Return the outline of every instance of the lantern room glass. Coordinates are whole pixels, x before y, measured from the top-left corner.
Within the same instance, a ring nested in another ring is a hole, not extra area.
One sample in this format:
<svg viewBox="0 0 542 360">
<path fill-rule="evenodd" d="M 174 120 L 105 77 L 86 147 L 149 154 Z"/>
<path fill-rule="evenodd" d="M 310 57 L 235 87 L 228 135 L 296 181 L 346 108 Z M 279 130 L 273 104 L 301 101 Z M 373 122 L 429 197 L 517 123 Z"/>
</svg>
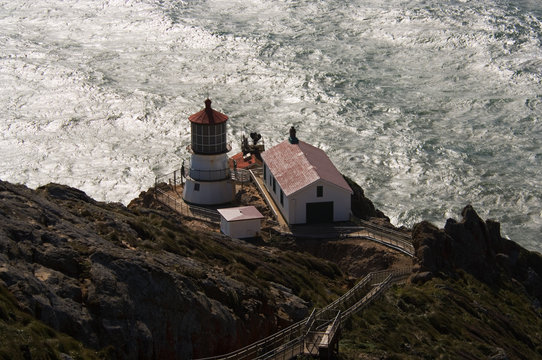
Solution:
<svg viewBox="0 0 542 360">
<path fill-rule="evenodd" d="M 228 151 L 226 139 L 226 123 L 224 122 L 219 124 L 203 124 L 191 123 L 191 129 L 192 141 L 191 148 L 195 153 L 204 154 L 212 154 L 225 153 Z"/>
</svg>

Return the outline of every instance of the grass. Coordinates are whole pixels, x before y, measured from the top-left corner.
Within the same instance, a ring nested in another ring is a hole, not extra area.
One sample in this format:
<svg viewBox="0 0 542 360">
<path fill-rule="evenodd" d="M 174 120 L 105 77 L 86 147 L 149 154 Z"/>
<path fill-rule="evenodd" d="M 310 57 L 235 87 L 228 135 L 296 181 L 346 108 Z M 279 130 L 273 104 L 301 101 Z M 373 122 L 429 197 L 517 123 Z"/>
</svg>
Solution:
<svg viewBox="0 0 542 360">
<path fill-rule="evenodd" d="M 394 287 L 360 314 L 343 324 L 343 336 L 339 346 L 342 359 L 358 359 L 361 353 L 372 358 L 408 359 L 489 358 L 501 349 L 511 358 L 542 359 L 542 315 L 540 309 L 536 310 L 519 286 L 504 280 L 499 288 L 490 288 L 463 272 L 456 280 L 434 279 L 420 286 Z M 185 226 L 178 217 L 167 212 L 137 208 L 130 210 L 119 204 L 98 204 L 66 200 L 60 202 L 81 220 L 80 226 L 87 226 L 104 239 L 119 246 L 129 246 L 147 253 L 168 252 L 196 260 L 206 266 L 176 265 L 170 269 L 193 279 L 195 284 L 207 277 L 206 268 L 221 271 L 227 276 L 257 288 L 264 297 L 269 297 L 271 282 L 282 284 L 316 307 L 322 307 L 346 291 L 347 280 L 336 265 L 308 254 L 294 251 L 290 240 L 271 233 L 267 242 L 275 246 L 253 246 L 212 233 L 198 233 Z M 64 353 L 75 359 L 97 359 L 110 357 L 115 349 L 109 348 L 98 352 L 86 349 L 77 341 L 46 326 L 19 309 L 13 296 L 0 285 L 0 359 L 58 359 Z M 89 278 L 91 266 L 89 257 L 95 250 L 92 243 L 69 243 L 79 255 L 81 281 Z M 236 292 L 230 291 L 225 301 L 233 308 L 238 308 L 241 300 Z"/>
<path fill-rule="evenodd" d="M 77 217 L 84 213 L 84 218 L 99 236 L 119 246 L 129 246 L 150 252 L 167 251 L 183 257 L 189 257 L 211 267 L 219 267 L 229 276 L 248 285 L 254 286 L 267 293 L 270 282 L 278 283 L 292 289 L 293 293 L 316 306 L 324 306 L 345 291 L 346 278 L 335 264 L 307 254 L 285 249 L 278 251 L 265 251 L 257 247 L 234 241 L 218 234 L 210 232 L 206 233 L 194 231 L 182 223 L 179 217 L 169 212 L 139 208 L 128 209 L 118 204 L 95 204 L 69 201 L 62 201 L 62 205 L 69 209 Z M 183 268 L 171 269 L 180 272 L 187 276 L 199 279 L 206 277 L 200 269 Z M 80 247 L 84 256 L 88 256 L 90 252 L 83 245 L 77 244 L 74 248 Z"/>
<path fill-rule="evenodd" d="M 57 332 L 51 328 L 36 320 L 31 316 L 20 310 L 14 297 L 5 287 L 0 286 L 0 359 L 4 360 L 26 360 L 30 359 L 43 360 L 63 359 L 62 353 L 68 355 L 72 358 L 77 360 L 94 359 L 105 359 L 109 357 L 103 352 L 98 352 L 86 348 L 80 343 L 67 335 Z"/>
<path fill-rule="evenodd" d="M 340 347 L 341 359 L 356 359 L 361 353 L 375 357 L 403 359 L 447 359 L 466 358 L 474 359 L 487 358 L 498 353 L 500 348 L 511 358 L 542 359 L 542 312 L 531 307 L 531 301 L 515 283 L 503 281 L 499 288 L 491 288 L 463 272 L 458 280 L 434 279 L 420 286 L 410 285 L 392 288 L 384 296 L 345 325 Z"/>
</svg>

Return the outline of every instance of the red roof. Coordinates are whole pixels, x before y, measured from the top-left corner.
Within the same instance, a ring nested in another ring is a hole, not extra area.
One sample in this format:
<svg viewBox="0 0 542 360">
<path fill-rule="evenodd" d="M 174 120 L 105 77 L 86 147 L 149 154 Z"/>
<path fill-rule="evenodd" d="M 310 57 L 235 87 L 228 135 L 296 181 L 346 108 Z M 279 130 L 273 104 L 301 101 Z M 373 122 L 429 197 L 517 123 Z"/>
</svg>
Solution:
<svg viewBox="0 0 542 360">
<path fill-rule="evenodd" d="M 258 219 L 263 219 L 264 217 L 258 210 L 255 206 L 245 206 L 243 207 L 238 207 L 218 209 L 217 210 L 225 220 L 230 222 L 235 221 L 249 220 Z"/>
<path fill-rule="evenodd" d="M 188 118 L 192 123 L 205 124 L 219 124 L 224 122 L 228 120 L 227 116 L 211 108 L 211 100 L 206 98 L 205 103 L 206 107 L 200 111 L 192 115 Z"/>
<path fill-rule="evenodd" d="M 255 155 L 250 155 L 245 161 L 245 157 L 244 157 L 242 152 L 240 152 L 230 157 L 229 162 L 230 168 L 234 168 L 233 162 L 235 159 L 237 166 L 238 169 L 246 169 L 257 166 L 262 164 L 262 162 L 258 159 L 257 159 Z"/>
<path fill-rule="evenodd" d="M 292 144 L 287 140 L 265 151 L 261 155 L 265 163 L 276 179 L 286 196 L 288 196 L 321 179 L 327 182 L 331 183 L 352 193 L 351 189 L 343 177 L 333 164 L 324 151 L 300 140 L 297 144 Z"/>
</svg>

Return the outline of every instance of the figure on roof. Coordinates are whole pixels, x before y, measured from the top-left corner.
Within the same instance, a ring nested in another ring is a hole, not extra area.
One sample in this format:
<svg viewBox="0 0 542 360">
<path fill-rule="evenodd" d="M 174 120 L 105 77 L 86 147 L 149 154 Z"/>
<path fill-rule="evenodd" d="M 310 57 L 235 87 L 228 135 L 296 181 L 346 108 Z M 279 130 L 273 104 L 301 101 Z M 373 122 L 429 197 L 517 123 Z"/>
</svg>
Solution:
<svg viewBox="0 0 542 360">
<path fill-rule="evenodd" d="M 251 149 L 249 145 L 248 138 L 243 135 L 242 136 L 242 140 L 241 149 L 243 153 L 243 157 L 244 156 L 250 153 Z"/>
<path fill-rule="evenodd" d="M 293 144 L 297 144 L 299 141 L 296 136 L 296 130 L 294 126 L 292 126 L 289 131 L 290 134 L 289 139 L 290 143 Z"/>
<path fill-rule="evenodd" d="M 255 132 L 251 132 L 250 135 L 251 139 L 253 140 L 253 144 L 254 146 L 257 145 L 258 141 L 262 138 L 261 134 Z"/>
</svg>

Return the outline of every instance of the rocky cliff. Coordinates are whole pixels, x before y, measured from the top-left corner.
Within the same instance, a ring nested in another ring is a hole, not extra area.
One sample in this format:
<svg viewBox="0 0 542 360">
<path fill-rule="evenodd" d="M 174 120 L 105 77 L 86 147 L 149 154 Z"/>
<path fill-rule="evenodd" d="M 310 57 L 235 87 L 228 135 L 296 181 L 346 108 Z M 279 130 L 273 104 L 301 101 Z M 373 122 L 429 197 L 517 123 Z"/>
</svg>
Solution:
<svg viewBox="0 0 542 360">
<path fill-rule="evenodd" d="M 542 359 L 542 281 L 542 257 L 539 253 L 527 251 L 514 242 L 500 236 L 500 223 L 490 220 L 483 221 L 471 206 L 463 208 L 461 220 L 448 219 L 443 230 L 425 221 L 413 227 L 413 243 L 415 248 L 414 271 L 410 283 L 390 289 L 384 296 L 363 312 L 363 316 L 353 319 L 343 330 L 344 336 L 341 342 L 341 351 L 344 359 L 429 359 L 439 358 L 460 359 Z"/>
<path fill-rule="evenodd" d="M 356 279 L 369 271 L 406 265 L 410 260 L 383 248 L 356 240 L 299 241 L 270 232 L 266 241 L 253 243 L 229 239 L 214 229 L 181 218 L 154 202 L 151 193 L 144 193 L 129 205 L 98 203 L 77 189 L 51 184 L 34 190 L 0 181 L 0 357 L 14 359 L 44 358 L 185 359 L 224 353 L 250 343 L 306 316 L 314 305 L 322 306 L 346 291 Z M 445 353 L 454 357 L 535 358 L 542 355 L 542 340 L 539 330 L 542 325 L 542 257 L 501 236 L 499 223 L 489 220 L 484 221 L 468 205 L 462 212 L 462 221 L 448 220 L 443 230 L 423 221 L 411 230 L 415 249 L 414 270 L 410 285 L 391 289 L 384 298 L 345 326 L 341 350 L 345 359 L 371 358 L 433 358 Z M 391 226 L 358 186 L 354 186 L 353 210 L 360 217 Z"/>
<path fill-rule="evenodd" d="M 353 192 L 351 198 L 351 207 L 353 215 L 359 218 L 364 220 L 368 220 L 371 218 L 381 218 L 389 221 L 389 218 L 381 211 L 376 208 L 371 200 L 365 196 L 363 189 L 355 182 L 347 176 L 343 176 Z"/>
<path fill-rule="evenodd" d="M 226 352 L 251 342 L 305 316 L 313 302 L 326 302 L 341 290 L 343 275 L 336 266 L 311 256 L 267 249 L 223 237 L 217 232 L 194 232 L 172 213 L 144 208 L 134 205 L 129 209 L 120 204 L 107 204 L 94 201 L 81 191 L 61 185 L 51 184 L 34 190 L 0 181 L 0 285 L 13 294 L 24 311 L 56 330 L 66 333 L 93 349 L 105 349 L 109 357 L 121 359 L 185 359 Z"/>
<path fill-rule="evenodd" d="M 435 276 L 446 277 L 453 277 L 460 270 L 466 271 L 479 280 L 490 285 L 497 286 L 503 280 L 512 279 L 523 285 L 528 294 L 540 305 L 542 301 L 542 257 L 539 253 L 528 251 L 512 241 L 501 236 L 499 223 L 492 220 L 482 220 L 470 204 L 464 208 L 461 214 L 463 220 L 448 219 L 443 230 L 427 222 L 418 223 L 413 229 L 413 242 L 416 252 L 416 274 L 412 281 L 425 281 Z"/>
</svg>

